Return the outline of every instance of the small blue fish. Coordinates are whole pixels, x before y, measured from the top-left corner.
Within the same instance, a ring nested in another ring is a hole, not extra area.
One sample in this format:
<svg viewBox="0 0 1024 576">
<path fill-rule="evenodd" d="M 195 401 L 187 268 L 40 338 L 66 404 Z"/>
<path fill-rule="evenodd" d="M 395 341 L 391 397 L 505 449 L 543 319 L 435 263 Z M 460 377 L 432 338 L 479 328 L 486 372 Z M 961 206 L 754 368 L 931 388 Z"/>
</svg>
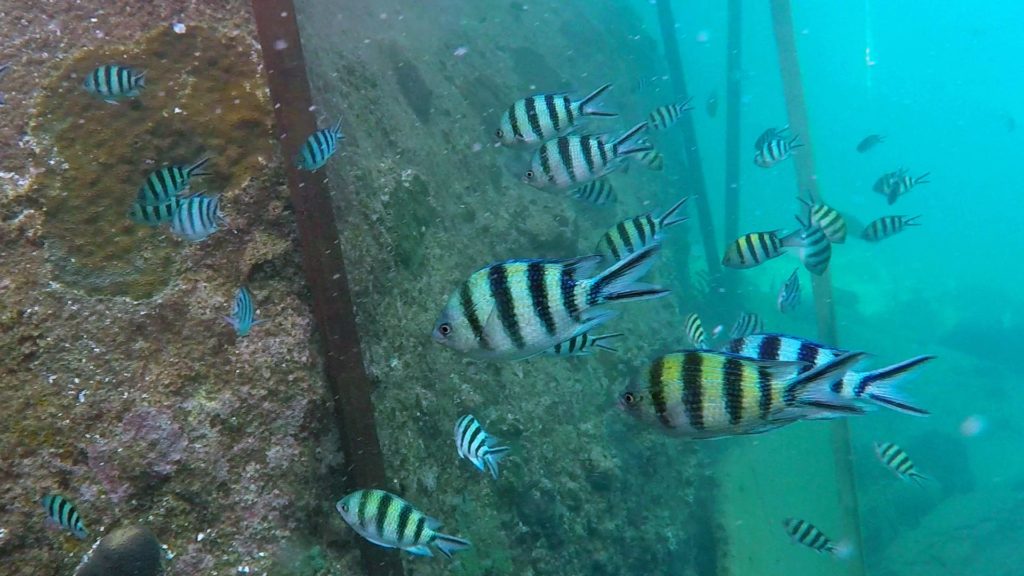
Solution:
<svg viewBox="0 0 1024 576">
<path fill-rule="evenodd" d="M 759 316 L 755 313 L 745 312 L 740 314 L 737 320 L 732 327 L 730 331 L 730 338 L 736 339 L 745 337 L 751 334 L 759 333 L 763 331 L 763 323 Z"/>
<path fill-rule="evenodd" d="M 238 289 L 234 302 L 232 315 L 224 317 L 225 321 L 234 327 L 238 336 L 243 337 L 248 335 L 252 327 L 263 321 L 255 319 L 255 309 L 251 292 L 244 286 Z"/>
<path fill-rule="evenodd" d="M 85 539 L 88 535 L 88 531 L 82 521 L 81 517 L 74 504 L 69 500 L 63 496 L 58 494 L 48 494 L 40 499 L 40 503 L 46 511 L 48 518 L 63 529 L 70 532 L 79 539 Z"/>
<path fill-rule="evenodd" d="M 307 138 L 295 160 L 297 168 L 309 171 L 314 171 L 322 167 L 337 150 L 338 145 L 344 138 L 341 129 L 341 121 L 339 120 L 332 127 L 316 131 Z"/>
<path fill-rule="evenodd" d="M 194 177 L 211 175 L 210 172 L 202 171 L 202 167 L 209 162 L 210 157 L 204 157 L 189 166 L 183 165 L 175 165 L 165 166 L 148 174 L 144 182 L 140 187 L 137 194 L 137 203 L 144 206 L 155 206 L 167 203 L 172 199 L 179 196 L 182 191 L 189 187 L 190 179 Z"/>
<path fill-rule="evenodd" d="M 480 471 L 488 470 L 494 479 L 498 479 L 498 462 L 511 448 L 495 446 L 497 440 L 485 432 L 477 419 L 471 415 L 465 415 L 458 420 L 454 429 L 454 436 L 459 457 L 470 460 Z"/>
<path fill-rule="evenodd" d="M 778 310 L 784 314 L 793 310 L 799 305 L 800 301 L 801 290 L 798 272 L 799 269 L 795 269 L 780 290 L 777 299 Z"/>
<path fill-rule="evenodd" d="M 0 66 L 0 78 L 2 78 L 10 68 L 10 64 L 4 64 Z M 4 97 L 2 93 L 0 93 L 0 106 L 4 106 L 5 102 Z"/>
<path fill-rule="evenodd" d="M 172 199 L 167 202 L 156 205 L 147 205 L 137 202 L 133 202 L 132 206 L 128 213 L 128 217 L 134 222 L 141 224 L 152 226 L 157 226 L 171 221 L 178 207 L 180 201 L 176 199 Z"/>
<path fill-rule="evenodd" d="M 219 197 L 213 197 L 197 194 L 178 202 L 171 221 L 171 232 L 187 241 L 196 242 L 201 241 L 210 236 L 219 229 L 219 225 L 224 222 L 224 218 L 220 211 Z"/>
<path fill-rule="evenodd" d="M 145 72 L 138 72 L 132 68 L 115 64 L 106 64 L 98 67 L 88 74 L 83 83 L 84 89 L 88 92 L 102 98 L 108 102 L 113 103 L 121 99 L 137 97 L 145 84 Z"/>
</svg>

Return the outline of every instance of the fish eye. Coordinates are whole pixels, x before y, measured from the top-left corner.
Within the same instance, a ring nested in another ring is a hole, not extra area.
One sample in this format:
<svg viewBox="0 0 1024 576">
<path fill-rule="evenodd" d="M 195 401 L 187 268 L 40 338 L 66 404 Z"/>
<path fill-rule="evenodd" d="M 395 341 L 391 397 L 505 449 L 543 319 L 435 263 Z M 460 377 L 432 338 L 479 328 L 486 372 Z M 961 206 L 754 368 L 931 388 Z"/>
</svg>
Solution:
<svg viewBox="0 0 1024 576">
<path fill-rule="evenodd" d="M 444 337 L 446 337 L 451 334 L 452 328 L 449 323 L 442 323 L 438 328 L 439 334 Z"/>
<path fill-rule="evenodd" d="M 501 138 L 504 136 L 504 133 L 502 129 L 500 128 L 498 128 L 495 133 L 496 137 L 500 139 Z"/>
<path fill-rule="evenodd" d="M 625 392 L 622 397 L 623 402 L 628 406 L 634 405 L 637 400 L 637 396 L 634 393 L 630 392 Z"/>
<path fill-rule="evenodd" d="M 525 174 L 525 178 L 529 180 L 532 180 L 534 177 L 534 173 L 532 170 L 528 170 Z"/>
<path fill-rule="evenodd" d="M 349 507 L 347 505 L 343 504 L 341 507 L 342 512 L 346 513 L 349 511 Z"/>
</svg>

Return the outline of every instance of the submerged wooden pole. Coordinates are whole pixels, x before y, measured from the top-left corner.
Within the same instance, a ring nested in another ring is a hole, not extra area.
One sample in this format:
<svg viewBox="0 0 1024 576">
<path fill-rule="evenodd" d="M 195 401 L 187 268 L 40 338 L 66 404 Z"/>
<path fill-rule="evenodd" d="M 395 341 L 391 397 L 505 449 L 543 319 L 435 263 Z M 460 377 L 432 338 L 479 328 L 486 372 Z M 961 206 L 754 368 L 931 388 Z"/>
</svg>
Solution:
<svg viewBox="0 0 1024 576">
<path fill-rule="evenodd" d="M 348 469 L 346 477 L 349 489 L 385 486 L 385 471 L 383 457 L 377 436 L 371 398 L 372 384 L 364 369 L 358 332 L 330 195 L 322 175 L 297 170 L 287 159 L 293 158 L 306 138 L 317 129 L 293 0 L 253 0 L 252 5 L 276 119 L 276 133 L 281 135 L 281 148 L 290 194 L 295 210 L 304 271 L 313 301 L 313 310 L 325 355 L 325 374 L 341 436 L 342 447 Z M 404 573 L 398 555 L 358 537 L 367 574 L 371 576 L 399 576 Z"/>
<path fill-rule="evenodd" d="M 789 0 L 771 0 L 772 19 L 791 133 L 799 136 L 803 145 L 794 157 L 800 191 L 811 193 L 813 198 L 822 199 L 817 183 L 811 136 L 802 86 L 800 67 L 793 30 L 791 9 Z M 864 576 L 862 539 L 860 529 L 858 495 L 856 489 L 850 449 L 849 426 L 844 418 L 833 423 L 833 450 L 840 502 L 845 526 L 843 532 L 850 538 L 854 548 L 853 556 L 848 564 L 848 574 L 855 576 Z M 838 345 L 830 273 L 826 272 L 823 276 L 812 276 L 819 335 L 820 339 L 832 345 Z"/>
<path fill-rule="evenodd" d="M 678 123 L 683 133 L 685 145 L 684 150 L 693 199 L 697 207 L 703 247 L 707 261 L 707 269 L 710 276 L 714 278 L 720 273 L 720 259 L 717 251 L 712 217 L 693 120 L 691 114 L 683 114 Z M 658 15 L 669 72 L 675 93 L 682 99 L 690 98 L 683 69 L 679 45 L 676 37 L 677 33 L 670 0 L 657 0 Z"/>
<path fill-rule="evenodd" d="M 729 0 L 728 5 L 727 74 L 726 103 L 725 175 L 725 200 L 724 241 L 726 245 L 739 236 L 740 186 L 740 112 L 741 88 L 742 0 Z"/>
</svg>

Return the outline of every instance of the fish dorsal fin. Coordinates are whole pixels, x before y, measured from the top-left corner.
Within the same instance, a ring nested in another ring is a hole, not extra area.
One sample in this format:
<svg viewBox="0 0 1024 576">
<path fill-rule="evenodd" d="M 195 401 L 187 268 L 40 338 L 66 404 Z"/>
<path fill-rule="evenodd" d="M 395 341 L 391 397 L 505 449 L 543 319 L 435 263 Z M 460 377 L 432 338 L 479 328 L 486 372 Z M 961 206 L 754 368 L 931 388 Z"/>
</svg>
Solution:
<svg viewBox="0 0 1024 576">
<path fill-rule="evenodd" d="M 602 255 L 596 254 L 574 258 L 554 261 L 564 266 L 566 270 L 572 272 L 575 279 L 583 279 L 592 277 L 596 274 L 604 258 Z"/>
</svg>

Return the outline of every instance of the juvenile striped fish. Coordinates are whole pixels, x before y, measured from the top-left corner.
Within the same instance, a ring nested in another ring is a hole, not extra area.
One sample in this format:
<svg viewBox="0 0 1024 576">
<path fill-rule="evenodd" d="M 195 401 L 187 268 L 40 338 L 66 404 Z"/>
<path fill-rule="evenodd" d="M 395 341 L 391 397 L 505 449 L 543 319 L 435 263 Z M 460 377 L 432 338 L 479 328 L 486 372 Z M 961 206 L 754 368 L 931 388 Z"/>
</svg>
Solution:
<svg viewBox="0 0 1024 576">
<path fill-rule="evenodd" d="M 225 316 L 224 320 L 234 328 L 238 336 L 243 337 L 248 335 L 252 327 L 263 321 L 255 319 L 255 308 L 251 293 L 244 285 L 238 289 L 235 298 L 231 316 Z"/>
<path fill-rule="evenodd" d="M 148 174 L 144 182 L 138 190 L 136 203 L 141 206 L 159 206 L 167 204 L 173 199 L 179 197 L 180 193 L 189 187 L 191 177 L 208 176 L 210 172 L 202 171 L 203 166 L 208 163 L 210 157 L 205 157 L 188 166 L 184 165 L 173 165 L 163 167 Z"/>
<path fill-rule="evenodd" d="M 885 137 L 877 134 L 871 134 L 862 139 L 857 145 L 856 148 L 857 152 L 861 153 L 865 153 L 879 144 L 885 142 Z"/>
<path fill-rule="evenodd" d="M 747 312 L 742 312 L 733 325 L 730 330 L 730 338 L 740 338 L 763 331 L 763 322 L 759 316 L 755 313 Z"/>
<path fill-rule="evenodd" d="M 700 318 L 697 313 L 691 313 L 684 319 L 684 324 L 686 333 L 691 345 L 698 349 L 706 349 L 707 345 L 705 332 Z"/>
<path fill-rule="evenodd" d="M 336 508 L 345 522 L 364 538 L 382 547 L 397 548 L 419 556 L 433 556 L 431 544 L 450 559 L 455 552 L 467 549 L 472 545 L 469 541 L 437 532 L 441 525 L 439 521 L 426 515 L 401 498 L 382 490 L 366 489 L 353 492 L 336 502 Z"/>
<path fill-rule="evenodd" d="M 115 64 L 100 65 L 87 75 L 83 83 L 83 87 L 86 91 L 111 103 L 116 103 L 117 100 L 137 97 L 145 84 L 145 72 L 139 72 L 129 67 Z"/>
<path fill-rule="evenodd" d="M 457 421 L 454 431 L 454 437 L 459 457 L 469 460 L 479 471 L 488 471 L 495 480 L 499 477 L 498 462 L 509 452 L 510 448 L 502 446 L 495 446 L 497 439 L 486 433 L 477 419 L 471 415 L 465 415 Z"/>
<path fill-rule="evenodd" d="M 219 197 L 212 197 L 198 194 L 179 201 L 172 217 L 170 226 L 172 233 L 190 242 L 196 242 L 204 240 L 218 230 L 224 219 L 220 211 Z"/>
<path fill-rule="evenodd" d="M 803 198 L 798 199 L 807 207 L 810 223 L 821 228 L 830 242 L 835 243 L 844 243 L 847 235 L 847 225 L 841 214 L 837 210 L 819 202 L 812 202 Z"/>
<path fill-rule="evenodd" d="M 899 197 L 909 192 L 911 189 L 920 184 L 931 183 L 927 178 L 930 174 L 929 172 L 917 177 L 911 177 L 906 169 L 902 168 L 900 170 L 884 174 L 878 178 L 873 186 L 874 191 L 886 196 L 888 204 L 891 205 L 895 203 Z"/>
<path fill-rule="evenodd" d="M 911 400 L 899 389 L 905 378 L 913 369 L 936 357 L 932 356 L 919 356 L 896 364 L 868 372 L 848 371 L 833 391 L 844 398 L 881 406 L 903 413 L 925 417 L 929 412 L 913 405 Z M 731 340 L 722 351 L 765 361 L 802 362 L 805 370 L 826 364 L 848 353 L 847 351 L 830 347 L 802 338 L 778 334 L 755 334 Z"/>
<path fill-rule="evenodd" d="M 512 104 L 500 119 L 495 135 L 499 142 L 506 146 L 538 144 L 566 134 L 571 131 L 579 119 L 589 116 L 598 117 L 613 117 L 617 114 L 601 110 L 596 107 L 596 100 L 611 87 L 610 83 L 602 86 L 581 100 L 574 101 L 566 94 L 541 94 L 521 99 Z"/>
<path fill-rule="evenodd" d="M 669 227 L 685 222 L 688 218 L 682 215 L 674 216 L 687 201 L 689 197 L 684 197 L 659 217 L 655 218 L 652 213 L 645 214 L 623 220 L 611 228 L 602 236 L 597 245 L 596 251 L 603 254 L 609 255 L 616 260 L 620 260 L 648 246 L 660 244 L 662 233 Z"/>
<path fill-rule="evenodd" d="M 308 171 L 314 171 L 324 166 L 329 159 L 337 151 L 339 143 L 345 138 L 341 131 L 341 120 L 339 119 L 333 126 L 316 131 L 306 139 L 295 159 L 295 164 L 297 168 Z"/>
<path fill-rule="evenodd" d="M 625 334 L 619 333 L 608 334 L 597 336 L 589 336 L 589 333 L 584 332 L 556 345 L 547 351 L 548 354 L 560 356 L 578 356 L 591 355 L 597 349 L 613 352 L 617 352 L 617 349 L 602 342 L 606 340 L 623 336 Z"/>
<path fill-rule="evenodd" d="M 534 154 L 531 163 L 531 169 L 526 172 L 523 178 L 524 182 L 539 189 L 549 189 L 562 190 L 583 185 L 602 177 L 624 166 L 627 158 L 631 155 L 638 154 L 652 149 L 650 144 L 642 144 L 638 140 L 648 124 L 641 123 L 612 141 L 608 135 L 568 135 L 544 142 Z"/>
<path fill-rule="evenodd" d="M 85 539 L 89 533 L 82 521 L 81 517 L 74 504 L 69 500 L 63 496 L 58 494 L 49 494 L 42 497 L 40 501 L 41 506 L 45 509 L 48 519 L 53 522 L 61 528 L 70 532 L 79 539 Z"/>
<path fill-rule="evenodd" d="M 599 206 L 604 205 L 615 200 L 615 193 L 611 182 L 606 178 L 601 178 L 585 185 L 573 191 L 571 194 L 574 198 Z"/>
<path fill-rule="evenodd" d="M 722 262 L 723 266 L 739 269 L 751 268 L 759 265 L 766 261 L 777 257 L 783 254 L 784 248 L 791 247 L 799 247 L 801 243 L 800 231 L 798 230 L 780 237 L 781 230 L 754 232 L 746 234 L 735 240 L 727 247 Z"/>
<path fill-rule="evenodd" d="M 786 518 L 783 524 L 787 533 L 795 542 L 808 547 L 819 553 L 827 553 L 839 558 L 846 558 L 850 551 L 847 547 L 834 544 L 828 537 L 812 524 L 803 520 L 791 518 Z"/>
<path fill-rule="evenodd" d="M 635 281 L 649 268 L 660 247 L 653 245 L 616 263 L 596 276 L 590 277 L 603 258 L 596 255 L 564 260 L 510 260 L 490 265 L 475 272 L 453 292 L 434 327 L 432 337 L 440 344 L 477 359 L 506 360 L 525 358 L 545 351 L 610 319 L 615 312 L 599 310 L 604 304 L 654 298 L 666 295 L 669 290 Z"/>
<path fill-rule="evenodd" d="M 844 373 L 863 357 L 863 353 L 852 353 L 800 374 L 804 364 L 795 362 L 766 362 L 732 354 L 707 351 L 682 351 L 659 357 L 646 368 L 619 397 L 619 407 L 632 416 L 670 435 L 701 439 L 760 433 L 818 414 L 850 415 L 863 413 L 862 409 L 831 392 L 832 385 L 841 379 Z"/>
<path fill-rule="evenodd" d="M 826 271 L 829 265 L 832 252 L 831 244 L 823 230 L 818 226 L 804 222 L 798 217 L 797 219 L 801 226 L 800 235 L 800 246 L 797 254 L 807 270 L 816 275 L 820 276 Z"/>
<path fill-rule="evenodd" d="M 880 241 L 900 232 L 909 226 L 917 226 L 920 224 L 916 220 L 921 216 L 908 217 L 904 215 L 893 215 L 891 216 L 885 216 L 875 220 L 868 224 L 862 232 L 861 237 L 868 241 L 875 242 Z"/>
<path fill-rule="evenodd" d="M 798 268 L 794 270 L 786 282 L 780 289 L 777 300 L 777 306 L 779 311 L 784 314 L 793 311 L 800 304 L 801 288 L 799 279 Z"/>
<path fill-rule="evenodd" d="M 754 146 L 754 151 L 759 151 L 764 148 L 767 143 L 776 138 L 783 138 L 788 131 L 789 127 L 790 126 L 786 125 L 780 128 L 769 128 L 762 132 L 756 140 Z"/>
<path fill-rule="evenodd" d="M 755 153 L 754 162 L 757 166 L 764 168 L 770 168 L 782 161 L 790 157 L 793 150 L 804 145 L 798 142 L 799 136 L 795 136 L 788 140 L 778 137 L 770 139 Z"/>
<path fill-rule="evenodd" d="M 913 481 L 920 486 L 923 480 L 930 480 L 930 478 L 918 472 L 913 462 L 902 448 L 895 444 L 887 442 L 879 443 L 875 442 L 874 446 L 876 455 L 882 463 L 904 481 Z"/>
<path fill-rule="evenodd" d="M 662 154 L 653 148 L 652 149 L 639 153 L 635 158 L 648 169 L 652 171 L 662 171 L 664 166 L 664 158 Z"/>
<path fill-rule="evenodd" d="M 669 128 L 675 124 L 681 118 L 684 113 L 693 109 L 689 97 L 686 101 L 679 103 L 675 103 L 659 107 L 653 110 L 649 115 L 648 122 L 653 130 L 664 130 Z"/>
<path fill-rule="evenodd" d="M 178 207 L 180 200 L 173 198 L 166 202 L 158 205 L 145 205 L 134 201 L 128 213 L 128 217 L 134 222 L 151 226 L 157 226 L 171 221 Z"/>
</svg>

